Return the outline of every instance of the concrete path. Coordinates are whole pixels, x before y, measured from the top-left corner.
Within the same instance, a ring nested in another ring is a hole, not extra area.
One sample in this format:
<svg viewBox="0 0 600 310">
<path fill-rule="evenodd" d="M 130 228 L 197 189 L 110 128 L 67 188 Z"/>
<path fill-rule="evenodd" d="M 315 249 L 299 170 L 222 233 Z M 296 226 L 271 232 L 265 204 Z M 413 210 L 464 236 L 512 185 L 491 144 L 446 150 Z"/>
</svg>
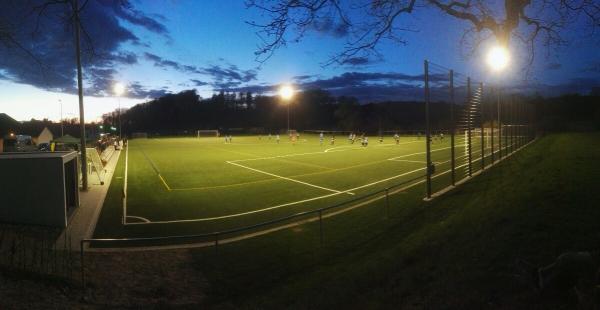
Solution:
<svg viewBox="0 0 600 310">
<path fill-rule="evenodd" d="M 100 183 L 94 180 L 95 175 L 91 174 L 89 176 L 90 179 L 88 191 L 80 191 L 80 206 L 70 218 L 68 226 L 57 240 L 56 245 L 58 249 L 65 248 L 75 250 L 79 250 L 81 240 L 87 238 L 91 238 L 93 233 L 115 170 L 121 151 L 117 149 L 110 157 L 109 161 L 104 168 L 106 172 L 104 175 L 104 185 L 100 185 Z"/>
</svg>

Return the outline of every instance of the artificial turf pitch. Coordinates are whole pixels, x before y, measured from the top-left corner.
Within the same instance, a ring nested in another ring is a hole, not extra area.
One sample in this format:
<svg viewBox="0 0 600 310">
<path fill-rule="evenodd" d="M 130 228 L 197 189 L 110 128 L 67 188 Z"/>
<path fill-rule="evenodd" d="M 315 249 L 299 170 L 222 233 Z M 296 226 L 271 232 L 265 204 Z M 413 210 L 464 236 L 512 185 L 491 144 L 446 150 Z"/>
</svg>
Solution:
<svg viewBox="0 0 600 310">
<path fill-rule="evenodd" d="M 232 143 L 225 143 L 224 138 L 167 138 L 130 140 L 127 149 L 121 155 L 94 234 L 94 238 L 121 238 L 169 236 L 187 234 L 199 234 L 236 228 L 337 204 L 412 180 L 422 183 L 425 172 L 425 141 L 424 137 L 402 136 L 398 144 L 391 136 L 384 137 L 382 142 L 372 136 L 367 147 L 362 147 L 358 141 L 352 144 L 344 137 L 338 136 L 332 146 L 330 136 L 326 136 L 321 145 L 318 135 L 302 135 L 295 143 L 284 137 L 277 143 L 274 136 L 247 136 L 233 137 Z M 433 187 L 434 192 L 450 184 L 450 139 L 436 137 L 431 144 L 432 160 L 436 165 Z M 457 181 L 467 175 L 468 167 L 464 135 L 455 138 L 456 174 Z M 472 169 L 480 168 L 481 146 L 480 137 L 472 136 Z M 490 152 L 488 139 L 485 152 L 489 163 Z"/>
</svg>

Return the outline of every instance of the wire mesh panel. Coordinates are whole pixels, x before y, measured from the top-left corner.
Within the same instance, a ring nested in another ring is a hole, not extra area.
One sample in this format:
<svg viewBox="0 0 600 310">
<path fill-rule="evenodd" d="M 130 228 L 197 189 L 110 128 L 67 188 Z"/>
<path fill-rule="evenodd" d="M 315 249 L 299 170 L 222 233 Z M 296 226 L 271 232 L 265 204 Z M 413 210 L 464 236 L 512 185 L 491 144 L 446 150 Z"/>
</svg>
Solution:
<svg viewBox="0 0 600 310">
<path fill-rule="evenodd" d="M 518 96 L 505 94 L 499 87 L 493 87 L 445 67 L 425 61 L 425 97 L 427 129 L 427 156 L 428 178 L 427 195 L 428 199 L 434 193 L 447 189 L 487 168 L 494 163 L 519 149 L 534 138 L 531 122 L 531 109 L 526 106 Z"/>
</svg>

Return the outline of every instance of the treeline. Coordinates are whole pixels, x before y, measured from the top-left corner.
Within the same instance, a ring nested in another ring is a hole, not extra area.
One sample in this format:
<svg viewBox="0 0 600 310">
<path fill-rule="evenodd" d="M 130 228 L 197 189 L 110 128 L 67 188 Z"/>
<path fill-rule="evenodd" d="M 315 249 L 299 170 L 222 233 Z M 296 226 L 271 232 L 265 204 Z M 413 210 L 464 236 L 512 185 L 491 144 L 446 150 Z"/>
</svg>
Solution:
<svg viewBox="0 0 600 310">
<path fill-rule="evenodd" d="M 208 99 L 201 99 L 193 89 L 176 94 L 172 94 L 137 105 L 123 112 L 121 116 L 124 131 L 129 134 L 133 132 L 142 132 L 166 134 L 175 134 L 192 133 L 199 129 L 218 129 L 223 132 L 239 130 L 247 132 L 284 132 L 287 127 L 287 105 L 276 96 L 253 96 L 249 93 L 239 94 L 219 93 Z M 424 126 L 424 106 L 422 102 L 388 102 L 373 104 L 360 104 L 356 98 L 343 96 L 336 97 L 323 90 L 309 90 L 297 94 L 289 104 L 290 114 L 290 128 L 300 130 L 331 130 L 377 132 L 381 130 L 422 130 Z M 118 124 L 118 113 L 104 114 L 105 124 L 109 126 Z M 438 108 L 436 112 L 443 113 Z"/>
<path fill-rule="evenodd" d="M 250 93 L 235 94 L 222 92 L 204 100 L 192 89 L 175 94 L 170 94 L 135 106 L 121 113 L 121 121 L 124 133 L 142 132 L 165 135 L 193 134 L 197 129 L 219 129 L 222 133 L 233 132 L 275 133 L 285 131 L 287 127 L 287 105 L 276 96 L 254 96 Z M 343 96 L 336 97 L 323 90 L 308 90 L 297 94 L 290 103 L 290 128 L 300 130 L 334 130 L 372 133 L 395 130 L 425 130 L 425 106 L 423 102 L 389 102 L 360 104 L 356 98 Z M 543 98 L 539 96 L 525 97 L 521 96 L 515 98 L 536 105 L 536 117 L 541 129 L 551 130 L 600 129 L 600 97 L 593 96 L 568 95 L 554 98 Z M 451 128 L 450 111 L 450 104 L 442 102 L 431 102 L 430 117 L 432 130 L 446 130 Z M 103 116 L 105 126 L 118 126 L 118 113 L 114 112 Z M 455 111 L 460 111 L 461 105 L 455 105 Z"/>
</svg>

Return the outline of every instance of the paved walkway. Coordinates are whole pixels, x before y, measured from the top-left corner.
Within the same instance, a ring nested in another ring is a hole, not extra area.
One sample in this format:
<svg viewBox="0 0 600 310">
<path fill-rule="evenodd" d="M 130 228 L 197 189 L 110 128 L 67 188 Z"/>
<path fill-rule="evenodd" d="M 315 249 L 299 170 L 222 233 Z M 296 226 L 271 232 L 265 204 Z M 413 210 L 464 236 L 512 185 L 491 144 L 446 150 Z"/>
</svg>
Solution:
<svg viewBox="0 0 600 310">
<path fill-rule="evenodd" d="M 68 226 L 63 232 L 56 242 L 57 248 L 70 248 L 74 250 L 79 250 L 81 240 L 87 238 L 91 238 L 95 228 L 105 198 L 112 180 L 113 174 L 119 158 L 121 151 L 116 150 L 105 167 L 104 182 L 104 186 L 100 184 L 93 174 L 89 174 L 89 187 L 87 191 L 80 191 L 80 206 L 70 218 Z M 64 244 L 70 240 L 70 246 Z"/>
</svg>

